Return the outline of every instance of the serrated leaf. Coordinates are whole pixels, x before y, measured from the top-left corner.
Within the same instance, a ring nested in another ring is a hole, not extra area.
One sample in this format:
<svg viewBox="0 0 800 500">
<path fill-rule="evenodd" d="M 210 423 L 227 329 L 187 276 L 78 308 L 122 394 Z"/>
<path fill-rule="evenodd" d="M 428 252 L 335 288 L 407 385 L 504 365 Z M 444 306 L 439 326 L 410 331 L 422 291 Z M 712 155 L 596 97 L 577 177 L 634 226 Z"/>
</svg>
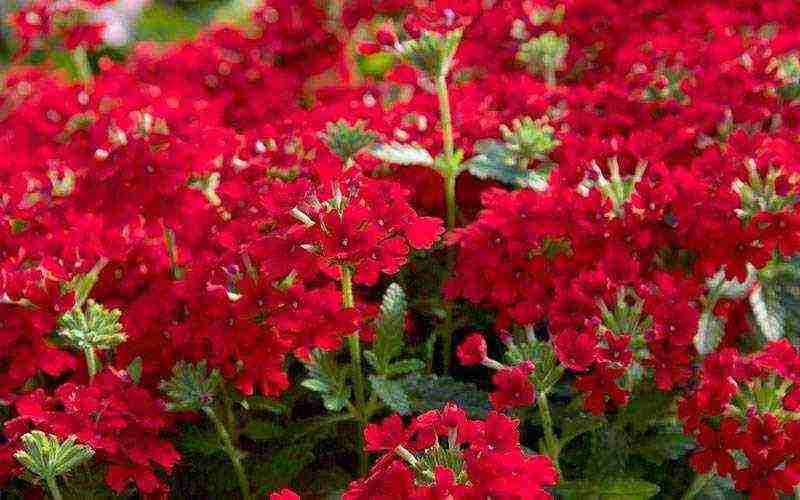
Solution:
<svg viewBox="0 0 800 500">
<path fill-rule="evenodd" d="M 695 348 L 700 355 L 704 356 L 714 352 L 721 342 L 724 332 L 724 324 L 723 320 L 713 314 L 713 308 L 709 308 L 701 314 L 699 321 L 698 328 L 693 340 Z"/>
<path fill-rule="evenodd" d="M 248 422 L 241 432 L 247 438 L 258 441 L 274 440 L 283 437 L 286 433 L 286 429 L 276 423 L 264 420 L 255 419 Z"/>
<path fill-rule="evenodd" d="M 389 368 L 394 359 L 402 353 L 406 311 L 407 306 L 404 291 L 398 284 L 392 283 L 385 292 L 381 306 L 378 321 L 376 335 L 372 349 L 366 353 L 368 361 L 379 375 L 388 376 Z"/>
<path fill-rule="evenodd" d="M 425 366 L 424 362 L 415 358 L 401 360 L 390 365 L 387 371 L 387 376 L 393 376 L 402 375 L 423 369 Z"/>
<path fill-rule="evenodd" d="M 578 416 L 578 417 L 568 419 L 562 429 L 560 441 L 560 447 L 563 448 L 574 439 L 584 433 L 593 431 L 603 426 L 605 420 L 592 416 Z"/>
<path fill-rule="evenodd" d="M 329 390 L 329 385 L 317 379 L 307 379 L 301 382 L 301 386 L 302 386 L 310 390 L 315 392 L 324 393 Z"/>
<path fill-rule="evenodd" d="M 373 390 L 384 403 L 392 410 L 403 415 L 407 415 L 411 413 L 411 407 L 403 386 L 400 381 L 394 380 L 389 380 L 383 377 L 372 375 L 368 377 Z"/>
<path fill-rule="evenodd" d="M 757 282 L 757 271 L 749 262 L 747 265 L 747 275 L 743 283 L 736 279 L 726 279 L 726 272 L 724 266 L 712 277 L 708 279 L 706 283 L 711 295 L 721 299 L 738 300 L 744 298 Z"/>
<path fill-rule="evenodd" d="M 768 341 L 777 341 L 784 337 L 785 333 L 784 327 L 785 319 L 785 312 L 777 297 L 773 294 L 768 293 L 763 286 L 757 285 L 750 294 L 749 300 L 754 317 L 759 330 Z"/>
<path fill-rule="evenodd" d="M 464 166 L 471 174 L 481 179 L 489 179 L 519 188 L 528 188 L 543 192 L 547 186 L 547 179 L 545 175 L 534 170 L 530 170 L 520 160 L 517 154 L 503 143 L 495 140 L 485 140 L 477 142 L 474 149 L 478 154 L 466 162 Z"/>
<path fill-rule="evenodd" d="M 643 436 L 637 439 L 631 448 L 631 453 L 642 456 L 654 463 L 659 464 L 669 460 L 674 460 L 679 458 L 686 454 L 693 446 L 694 440 L 680 432 L 664 432 L 649 436 Z"/>
<path fill-rule="evenodd" d="M 388 163 L 403 165 L 417 165 L 431 167 L 434 165 L 434 160 L 428 151 L 419 146 L 397 143 L 399 142 L 393 142 L 388 144 L 377 144 L 370 148 L 370 154 L 379 159 Z"/>
<path fill-rule="evenodd" d="M 582 480 L 565 482 L 560 484 L 557 489 L 565 498 L 579 500 L 645 500 L 651 498 L 660 492 L 660 488 L 655 484 L 636 479 L 614 479 L 602 481 L 588 481 Z"/>
<path fill-rule="evenodd" d="M 350 389 L 346 382 L 348 373 L 347 368 L 339 366 L 333 356 L 320 350 L 314 350 L 311 355 L 311 359 L 304 363 L 310 376 L 302 382 L 301 386 L 320 394 L 325 408 L 334 412 L 341 411 L 346 405 L 350 396 Z"/>
<path fill-rule="evenodd" d="M 131 378 L 135 385 L 140 382 L 142 373 L 142 357 L 138 356 L 127 366 L 126 371 Z"/>
</svg>

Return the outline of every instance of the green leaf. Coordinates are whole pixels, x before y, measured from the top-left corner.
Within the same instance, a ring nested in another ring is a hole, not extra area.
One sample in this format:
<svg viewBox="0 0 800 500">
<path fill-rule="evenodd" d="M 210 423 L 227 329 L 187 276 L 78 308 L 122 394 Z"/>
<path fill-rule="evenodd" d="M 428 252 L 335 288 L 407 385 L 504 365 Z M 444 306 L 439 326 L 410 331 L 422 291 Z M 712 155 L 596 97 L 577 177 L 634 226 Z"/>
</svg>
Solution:
<svg viewBox="0 0 800 500">
<path fill-rule="evenodd" d="M 753 290 L 749 297 L 750 304 L 757 327 L 767 340 L 772 342 L 780 340 L 785 334 L 784 327 L 786 315 L 777 295 L 763 286 L 757 285 Z"/>
<path fill-rule="evenodd" d="M 434 160 L 428 151 L 419 146 L 404 144 L 396 142 L 386 144 L 375 144 L 370 150 L 370 154 L 384 162 L 401 165 L 417 165 L 431 167 L 434 165 Z"/>
<path fill-rule="evenodd" d="M 78 350 L 92 349 L 103 350 L 111 349 L 128 339 L 119 321 L 122 313 L 119 309 L 108 310 L 103 306 L 89 298 L 86 303 L 85 311 L 81 308 L 72 309 L 63 315 L 58 321 L 59 327 L 58 335 L 72 348 Z"/>
<path fill-rule="evenodd" d="M 140 382 L 142 373 L 142 359 L 139 355 L 130 363 L 126 369 L 126 371 L 131 378 L 135 385 Z"/>
<path fill-rule="evenodd" d="M 384 295 L 378 320 L 376 334 L 372 349 L 368 352 L 367 359 L 379 375 L 387 376 L 391 362 L 402 353 L 404 342 L 404 330 L 407 304 L 403 289 L 397 283 L 392 283 L 387 289 Z"/>
<path fill-rule="evenodd" d="M 660 489 L 657 485 L 645 481 L 634 479 L 613 479 L 601 481 L 589 481 L 581 480 L 562 482 L 556 490 L 569 500 L 644 500 L 651 498 L 659 493 Z"/>
<path fill-rule="evenodd" d="M 423 369 L 425 367 L 425 363 L 421 360 L 414 358 L 408 359 L 398 361 L 389 366 L 386 375 L 391 377 L 392 376 L 402 375 Z"/>
<path fill-rule="evenodd" d="M 719 299 L 738 300 L 744 298 L 758 281 L 757 273 L 754 267 L 748 263 L 747 268 L 748 273 L 744 283 L 735 279 L 727 280 L 724 266 L 713 276 L 705 281 L 708 291 L 705 300 L 704 308 L 699 320 L 698 329 L 693 339 L 695 347 L 700 355 L 704 356 L 714 351 L 720 343 L 724 333 L 724 321 L 712 313 Z"/>
<path fill-rule="evenodd" d="M 273 422 L 265 420 L 254 419 L 249 421 L 241 431 L 242 435 L 252 440 L 261 441 L 275 440 L 285 436 L 286 432 L 285 428 Z"/>
<path fill-rule="evenodd" d="M 419 38 L 409 40 L 403 43 L 400 52 L 403 58 L 409 63 L 424 72 L 430 81 L 434 81 L 447 76 L 450 70 L 463 32 L 462 28 L 447 32 L 443 35 L 439 33 L 430 31 L 424 31 Z"/>
<path fill-rule="evenodd" d="M 721 342 L 724 332 L 724 323 L 722 319 L 713 314 L 713 308 L 707 308 L 701 315 L 699 320 L 698 329 L 694 337 L 694 346 L 700 355 L 704 356 L 714 352 Z"/>
<path fill-rule="evenodd" d="M 357 61 L 359 70 L 363 75 L 378 78 L 384 77 L 397 63 L 397 59 L 394 54 L 387 52 L 378 52 L 378 53 L 362 56 L 359 57 Z"/>
<path fill-rule="evenodd" d="M 183 362 L 176 363 L 172 371 L 173 375 L 170 380 L 162 381 L 160 388 L 172 400 L 167 406 L 169 411 L 177 412 L 188 411 L 196 411 L 212 407 L 217 396 L 222 380 L 219 370 L 215 369 L 208 373 L 205 359 L 195 365 Z"/>
<path fill-rule="evenodd" d="M 396 380 L 389 380 L 380 376 L 372 375 L 368 377 L 373 390 L 384 403 L 392 410 L 403 415 L 407 415 L 411 413 L 411 407 L 407 396 L 401 382 Z"/>
<path fill-rule="evenodd" d="M 304 363 L 310 376 L 301 383 L 302 386 L 320 394 L 325 408 L 333 412 L 341 411 L 346 406 L 350 396 L 350 388 L 346 382 L 348 372 L 346 367 L 339 366 L 332 355 L 319 350 L 314 350 L 309 361 Z"/>
<path fill-rule="evenodd" d="M 335 123 L 329 122 L 326 126 L 326 132 L 320 134 L 321 138 L 332 152 L 336 154 L 345 162 L 351 160 L 360 152 L 369 146 L 376 140 L 377 136 L 374 132 L 365 129 L 363 121 L 359 121 L 351 126 L 345 119 L 341 119 Z"/>
<path fill-rule="evenodd" d="M 525 162 L 521 162 L 517 153 L 500 141 L 490 139 L 479 141 L 475 144 L 475 150 L 478 154 L 467 161 L 464 165 L 472 175 L 482 179 L 490 179 L 519 188 L 528 188 L 540 191 L 546 190 L 547 184 L 547 179 L 545 175 L 535 170 L 527 170 Z"/>
<path fill-rule="evenodd" d="M 327 384 L 317 379 L 307 379 L 303 381 L 300 385 L 312 391 L 321 393 L 325 393 L 331 388 Z"/>
<path fill-rule="evenodd" d="M 561 432 L 560 447 L 563 448 L 574 439 L 586 432 L 591 432 L 600 428 L 604 425 L 605 421 L 603 419 L 591 416 L 577 416 L 579 417 L 569 419 L 563 427 Z"/>
<path fill-rule="evenodd" d="M 672 432 L 664 432 L 649 436 L 644 436 L 637 438 L 631 447 L 631 453 L 642 456 L 655 464 L 660 464 L 670 460 L 675 460 L 685 455 L 694 446 L 694 440 L 678 431 Z"/>
<path fill-rule="evenodd" d="M 453 402 L 463 409 L 473 418 L 484 418 L 491 409 L 487 393 L 478 389 L 474 384 L 460 382 L 448 376 L 441 377 L 431 374 L 410 374 L 400 380 L 413 413 L 423 413 L 429 410 L 440 409 L 449 402 Z"/>
<path fill-rule="evenodd" d="M 89 445 L 76 444 L 76 436 L 71 436 L 62 442 L 57 436 L 45 433 L 38 430 L 34 430 L 20 437 L 24 447 L 13 455 L 27 470 L 43 479 L 51 479 L 66 473 L 78 465 L 92 458 L 95 452 Z"/>
</svg>

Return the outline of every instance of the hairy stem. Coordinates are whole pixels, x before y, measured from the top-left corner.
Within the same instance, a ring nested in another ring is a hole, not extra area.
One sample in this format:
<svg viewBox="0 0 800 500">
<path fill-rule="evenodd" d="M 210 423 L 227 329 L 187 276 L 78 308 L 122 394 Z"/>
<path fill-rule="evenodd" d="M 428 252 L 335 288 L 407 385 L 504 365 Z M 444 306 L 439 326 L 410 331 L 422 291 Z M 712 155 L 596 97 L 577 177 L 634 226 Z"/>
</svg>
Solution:
<svg viewBox="0 0 800 500">
<path fill-rule="evenodd" d="M 445 168 L 443 172 L 446 207 L 446 219 L 448 231 L 452 231 L 456 225 L 456 217 L 458 210 L 456 198 L 456 182 L 460 167 L 454 163 L 454 144 L 452 118 L 446 77 L 444 73 L 437 79 L 436 88 L 439 103 L 440 119 L 442 134 Z M 445 306 L 445 324 L 442 330 L 442 344 L 443 370 L 445 374 L 449 373 L 452 354 L 453 314 L 453 304 L 448 302 Z M 455 260 L 453 250 L 448 248 L 447 267 L 447 275 L 452 274 Z"/>
<path fill-rule="evenodd" d="M 541 390 L 537 395 L 537 401 L 539 409 L 541 421 L 545 436 L 546 453 L 551 459 L 559 474 L 561 473 L 558 461 L 559 459 L 560 448 L 559 443 L 553 431 L 553 424 L 546 392 Z"/>
<path fill-rule="evenodd" d="M 697 474 L 694 479 L 692 483 L 682 497 L 681 496 L 682 500 L 689 500 L 695 498 L 704 488 L 714 477 L 714 473 L 711 472 L 706 474 Z"/>
<path fill-rule="evenodd" d="M 46 483 L 49 491 L 51 495 L 54 500 L 62 500 L 62 495 L 56 481 L 56 478 L 53 476 L 48 476 L 46 479 Z"/>
<path fill-rule="evenodd" d="M 367 469 L 367 458 L 364 448 L 364 439 L 363 432 L 366 425 L 365 405 L 366 407 L 365 385 L 361 361 L 361 349 L 359 333 L 357 331 L 348 337 L 348 342 L 350 350 L 351 366 L 354 383 L 354 389 L 356 404 L 358 428 L 358 432 L 356 438 L 356 444 L 358 448 L 359 464 L 359 470 L 362 475 L 366 473 Z M 352 270 L 345 265 L 340 266 L 341 276 L 341 285 L 343 305 L 346 309 L 354 307 L 354 299 L 352 287 Z"/>
<path fill-rule="evenodd" d="M 101 369 L 101 365 L 96 353 L 93 347 L 86 347 L 84 351 L 90 382 L 91 383 L 96 375 Z"/>
<path fill-rule="evenodd" d="M 76 68 L 78 79 L 85 85 L 91 84 L 93 80 L 93 76 L 87 53 L 85 47 L 80 45 L 74 49 L 72 53 L 74 63 Z"/>
<path fill-rule="evenodd" d="M 223 446 L 224 450 L 229 457 L 233 464 L 239 485 L 243 500 L 252 500 L 249 482 L 245 473 L 240 457 L 240 452 L 234 445 L 230 435 L 225 425 L 212 408 L 205 408 L 204 411 L 212 422 Z"/>
</svg>

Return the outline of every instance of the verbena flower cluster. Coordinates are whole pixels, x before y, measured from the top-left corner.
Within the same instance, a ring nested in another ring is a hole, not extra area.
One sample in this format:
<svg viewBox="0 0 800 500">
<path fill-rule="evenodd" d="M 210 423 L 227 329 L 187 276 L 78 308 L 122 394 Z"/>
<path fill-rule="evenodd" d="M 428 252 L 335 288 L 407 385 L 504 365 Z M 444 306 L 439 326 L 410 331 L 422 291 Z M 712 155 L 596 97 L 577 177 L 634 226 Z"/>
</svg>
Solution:
<svg viewBox="0 0 800 500">
<path fill-rule="evenodd" d="M 800 361 L 797 314 L 780 294 L 800 274 L 791 259 L 800 249 L 800 4 L 790 0 L 607 1 L 595 0 L 350 0 L 342 2 L 267 0 L 254 11 L 248 27 L 214 26 L 190 42 L 164 47 L 142 43 L 120 62 L 100 55 L 102 27 L 91 14 L 106 1 L 32 2 L 9 19 L 20 42 L 19 58 L 0 88 L 0 403 L 6 410 L 0 447 L 0 481 L 13 481 L 27 469 L 15 456 L 33 430 L 90 446 L 107 486 L 119 494 L 165 495 L 180 455 L 173 444 L 191 411 L 205 412 L 239 475 L 242 498 L 251 495 L 226 398 L 279 400 L 291 388 L 321 395 L 324 409 L 357 426 L 360 467 L 343 499 L 548 499 L 559 487 L 581 499 L 601 494 L 609 481 L 591 485 L 558 461 L 572 440 L 618 420 L 632 401 L 654 397 L 688 443 L 686 460 L 697 473 L 689 499 L 713 479 L 725 478 L 753 499 L 773 499 L 800 486 Z M 478 418 L 454 404 L 424 408 L 406 394 L 410 373 L 451 372 L 451 358 L 481 377 L 493 411 Z M 72 54 L 75 77 L 25 62 L 37 50 Z M 52 493 L 66 471 L 41 476 Z M 570 430 L 567 419 L 588 419 L 592 426 Z M 273 499 L 297 498 L 289 489 L 272 494 Z M 370 469 L 367 452 L 379 454 Z"/>
</svg>

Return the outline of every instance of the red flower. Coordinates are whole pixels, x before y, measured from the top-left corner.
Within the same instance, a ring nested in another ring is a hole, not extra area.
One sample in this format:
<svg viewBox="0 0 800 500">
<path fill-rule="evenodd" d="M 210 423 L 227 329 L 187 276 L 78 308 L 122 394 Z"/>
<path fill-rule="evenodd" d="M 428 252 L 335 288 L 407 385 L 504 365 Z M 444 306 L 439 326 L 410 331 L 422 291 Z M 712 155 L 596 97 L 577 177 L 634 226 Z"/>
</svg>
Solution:
<svg viewBox="0 0 800 500">
<path fill-rule="evenodd" d="M 480 364 L 487 356 L 487 345 L 485 340 L 480 333 L 473 333 L 466 338 L 459 346 L 457 350 L 457 355 L 462 365 L 467 366 Z"/>
<path fill-rule="evenodd" d="M 496 390 L 490 394 L 490 400 L 494 408 L 498 410 L 532 405 L 535 399 L 534 388 L 529 378 L 531 371 L 519 366 L 517 367 L 505 368 L 496 372 L 492 378 L 492 382 Z"/>
</svg>

